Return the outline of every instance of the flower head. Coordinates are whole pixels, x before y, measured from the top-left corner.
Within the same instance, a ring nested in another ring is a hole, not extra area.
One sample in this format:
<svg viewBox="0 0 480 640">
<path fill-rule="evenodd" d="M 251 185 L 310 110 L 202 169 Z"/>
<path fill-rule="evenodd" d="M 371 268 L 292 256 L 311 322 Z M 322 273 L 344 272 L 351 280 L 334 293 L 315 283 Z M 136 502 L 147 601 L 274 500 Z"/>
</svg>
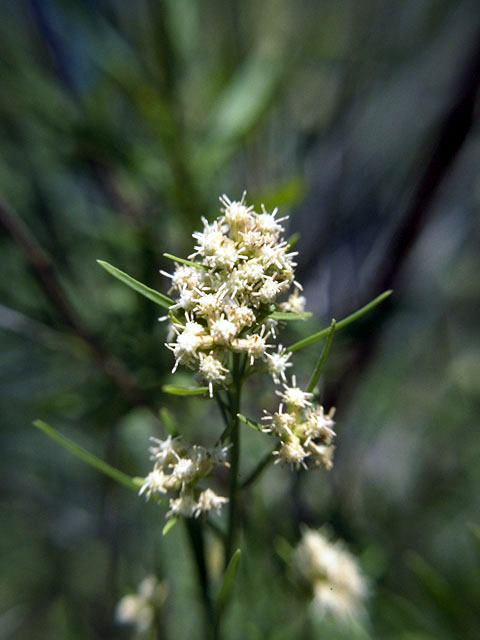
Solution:
<svg viewBox="0 0 480 640">
<path fill-rule="evenodd" d="M 361 615 L 368 590 L 367 581 L 360 570 L 356 561 L 341 542 L 332 542 L 324 533 L 305 528 L 301 540 L 294 553 L 293 560 L 293 567 L 299 579 L 310 591 L 313 605 L 321 615 L 330 614 L 335 618 L 343 622 L 356 619 Z"/>
<path fill-rule="evenodd" d="M 227 459 L 228 447 L 222 446 L 216 446 L 210 449 L 197 445 L 187 447 L 180 437 L 173 438 L 169 436 L 164 440 L 152 438 L 154 443 L 150 449 L 151 457 L 154 462 L 153 470 L 145 477 L 139 495 L 145 495 L 147 500 L 154 498 L 160 502 L 164 495 L 169 495 L 169 509 L 167 513 L 167 517 L 175 516 L 196 517 L 201 513 L 212 509 L 219 511 L 227 499 L 218 496 L 211 490 L 200 490 L 198 484 L 212 473 L 217 466 L 229 466 Z"/>
<path fill-rule="evenodd" d="M 197 370 L 208 384 L 211 396 L 216 388 L 229 383 L 225 365 L 227 352 L 245 353 L 252 367 L 258 362 L 266 362 L 276 381 L 284 378 L 289 356 L 280 349 L 275 356 L 269 357 L 269 336 L 276 337 L 277 320 L 267 317 L 277 305 L 279 297 L 287 293 L 294 280 L 295 252 L 291 252 L 288 243 L 282 239 L 284 218 L 278 218 L 276 209 L 270 213 L 262 206 L 260 213 L 246 203 L 245 192 L 240 201 L 232 201 L 225 194 L 220 198 L 222 215 L 212 222 L 202 218 L 203 230 L 194 232 L 195 247 L 189 258 L 199 266 L 178 264 L 172 274 L 163 274 L 171 279 L 171 292 L 175 300 L 169 311 L 176 335 L 165 345 L 175 354 L 174 372 L 180 364 Z"/>
<path fill-rule="evenodd" d="M 125 595 L 118 603 L 115 610 L 115 619 L 121 624 L 127 624 L 134 625 L 138 634 L 145 634 L 151 628 L 155 615 L 155 609 L 163 604 L 167 596 L 167 589 L 165 583 L 159 583 L 155 576 L 149 575 L 142 580 L 138 586 L 137 593 Z"/>
</svg>

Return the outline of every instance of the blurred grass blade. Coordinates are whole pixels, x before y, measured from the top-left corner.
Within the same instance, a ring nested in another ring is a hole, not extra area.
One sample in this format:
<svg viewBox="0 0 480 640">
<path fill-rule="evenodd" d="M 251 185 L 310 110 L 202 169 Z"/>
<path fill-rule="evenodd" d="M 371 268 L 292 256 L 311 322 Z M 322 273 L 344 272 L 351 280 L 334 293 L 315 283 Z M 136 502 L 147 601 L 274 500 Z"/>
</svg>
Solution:
<svg viewBox="0 0 480 640">
<path fill-rule="evenodd" d="M 295 313 L 291 312 L 276 312 L 271 313 L 268 317 L 278 320 L 290 321 L 303 320 L 310 318 L 313 314 L 310 312 Z"/>
<path fill-rule="evenodd" d="M 472 539 L 479 554 L 480 554 L 480 526 L 477 525 L 472 523 L 468 523 L 468 529 Z"/>
<path fill-rule="evenodd" d="M 332 344 L 336 329 L 336 323 L 335 319 L 332 319 L 329 332 L 320 356 L 316 366 L 308 384 L 306 390 L 308 393 L 312 393 L 319 379 L 326 362 L 331 345 Z"/>
<path fill-rule="evenodd" d="M 174 437 L 178 435 L 178 431 L 174 417 L 171 413 L 166 407 L 162 407 L 159 411 L 159 415 L 163 425 L 168 434 L 172 435 Z"/>
<path fill-rule="evenodd" d="M 173 528 L 178 521 L 178 517 L 174 516 L 170 518 L 169 518 L 165 524 L 162 530 L 162 536 L 163 536 L 167 535 L 169 531 Z"/>
<path fill-rule="evenodd" d="M 200 395 L 208 393 L 209 389 L 208 387 L 183 387 L 175 385 L 168 384 L 162 386 L 162 391 L 169 394 L 174 395 L 185 396 Z"/>
<path fill-rule="evenodd" d="M 48 424 L 40 420 L 34 420 L 33 425 L 82 461 L 121 484 L 136 492 L 137 492 L 143 483 L 143 479 L 139 478 L 133 478 L 105 462 L 71 440 L 61 434 Z"/>
<path fill-rule="evenodd" d="M 238 412 L 237 416 L 239 420 L 255 430 L 261 432 L 263 428 L 261 424 L 248 418 L 243 415 L 239 413 Z"/>
<path fill-rule="evenodd" d="M 392 294 L 393 290 L 387 290 L 363 307 L 336 323 L 336 331 L 347 326 L 367 313 Z M 328 327 L 319 332 L 312 335 L 288 347 L 287 350 L 291 352 L 296 351 L 314 342 L 327 336 L 332 328 Z"/>
<path fill-rule="evenodd" d="M 175 262 L 201 269 L 208 270 L 207 266 L 190 260 L 178 257 L 168 253 L 163 253 L 163 256 Z"/>
<path fill-rule="evenodd" d="M 452 627 L 458 629 L 458 625 L 467 617 L 467 612 L 463 602 L 457 595 L 455 590 L 436 569 L 429 564 L 418 554 L 411 552 L 407 554 L 407 563 L 425 592 L 436 605 L 439 611 Z"/>
<path fill-rule="evenodd" d="M 223 579 L 216 600 L 216 608 L 217 612 L 222 610 L 226 604 L 231 593 L 241 556 L 241 550 L 237 549 L 232 556 L 225 571 Z"/>
<path fill-rule="evenodd" d="M 294 552 L 294 548 L 291 545 L 285 538 L 281 537 L 277 537 L 274 541 L 274 550 L 283 561 L 288 565 L 291 563 L 292 557 Z"/>
<path fill-rule="evenodd" d="M 148 287 L 127 274 L 108 263 L 101 260 L 97 260 L 97 263 L 109 273 L 126 285 L 147 298 L 157 304 L 167 309 L 175 302 L 167 296 L 155 290 Z"/>
<path fill-rule="evenodd" d="M 283 52 L 272 53 L 264 47 L 248 55 L 242 65 L 238 67 L 225 89 L 211 109 L 206 139 L 194 156 L 193 164 L 199 174 L 212 175 L 235 151 L 239 144 L 259 123 L 265 117 L 288 68 Z"/>
</svg>

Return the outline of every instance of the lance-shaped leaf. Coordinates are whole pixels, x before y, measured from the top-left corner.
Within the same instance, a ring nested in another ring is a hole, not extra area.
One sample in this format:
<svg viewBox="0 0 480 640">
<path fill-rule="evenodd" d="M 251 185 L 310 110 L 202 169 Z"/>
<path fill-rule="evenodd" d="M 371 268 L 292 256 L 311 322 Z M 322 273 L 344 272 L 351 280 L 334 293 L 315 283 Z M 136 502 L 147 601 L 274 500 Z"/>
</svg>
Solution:
<svg viewBox="0 0 480 640">
<path fill-rule="evenodd" d="M 316 366 L 313 372 L 307 387 L 306 390 L 308 393 L 312 393 L 319 379 L 326 362 L 328 355 L 335 333 L 336 327 L 336 323 L 335 319 L 332 319 L 329 332 L 320 356 Z"/>
<path fill-rule="evenodd" d="M 232 556 L 225 571 L 221 585 L 217 596 L 215 605 L 217 612 L 221 611 L 226 604 L 231 593 L 241 556 L 241 550 L 237 549 Z"/>
<path fill-rule="evenodd" d="M 107 262 L 101 260 L 97 260 L 97 263 L 109 273 L 126 285 L 147 298 L 157 304 L 168 309 L 174 302 L 171 298 L 145 285 Z"/>
<path fill-rule="evenodd" d="M 181 258 L 171 254 L 167 253 L 163 253 L 163 256 L 175 262 L 183 264 L 197 268 L 205 270 L 209 270 L 207 266 L 187 259 Z"/>
<path fill-rule="evenodd" d="M 162 386 L 162 391 L 169 394 L 174 395 L 184 396 L 201 395 L 208 393 L 209 389 L 208 387 L 185 387 L 174 385 L 168 384 Z"/>
<path fill-rule="evenodd" d="M 143 483 L 143 478 L 134 478 L 113 467 L 71 440 L 61 434 L 48 424 L 40 420 L 34 420 L 33 425 L 44 433 L 49 437 L 81 460 L 117 482 L 137 492 Z"/>
<path fill-rule="evenodd" d="M 387 290 L 363 307 L 336 323 L 336 331 L 347 326 L 364 315 L 375 307 L 392 294 L 392 290 Z M 288 347 L 287 350 L 291 352 L 296 351 L 316 341 L 325 337 L 329 334 L 331 328 L 327 327 L 321 331 L 310 336 Z"/>
<path fill-rule="evenodd" d="M 175 525 L 178 521 L 178 517 L 177 516 L 173 516 L 167 520 L 162 530 L 162 535 L 165 536 Z"/>
<path fill-rule="evenodd" d="M 310 312 L 303 312 L 299 313 L 287 312 L 276 311 L 267 316 L 276 320 L 289 321 L 304 320 L 310 318 L 313 314 Z"/>
<path fill-rule="evenodd" d="M 253 429 L 257 431 L 262 431 L 263 426 L 259 423 L 250 419 L 239 413 L 238 412 L 237 416 L 239 420 L 247 425 Z"/>
</svg>

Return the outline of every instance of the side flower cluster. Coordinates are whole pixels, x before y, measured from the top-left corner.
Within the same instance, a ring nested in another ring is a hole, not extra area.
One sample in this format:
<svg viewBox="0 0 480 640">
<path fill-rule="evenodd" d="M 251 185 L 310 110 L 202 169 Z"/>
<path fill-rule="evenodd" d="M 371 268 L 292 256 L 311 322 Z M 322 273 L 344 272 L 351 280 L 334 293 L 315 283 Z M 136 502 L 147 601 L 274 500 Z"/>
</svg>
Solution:
<svg viewBox="0 0 480 640">
<path fill-rule="evenodd" d="M 174 339 L 165 344 L 175 356 L 174 372 L 179 365 L 184 365 L 199 372 L 208 385 L 211 396 L 215 386 L 228 386 L 230 374 L 227 365 L 228 352 L 246 354 L 251 367 L 258 361 L 264 363 L 276 382 L 285 378 L 285 370 L 289 365 L 289 356 L 281 346 L 274 353 L 268 339 L 276 337 L 277 320 L 268 317 L 278 297 L 287 293 L 293 283 L 297 290 L 278 306 L 284 311 L 303 311 L 305 299 L 297 293 L 301 286 L 294 280 L 295 254 L 282 237 L 284 229 L 281 224 L 286 218 L 276 219 L 277 209 L 268 214 L 263 205 L 260 213 L 245 204 L 245 194 L 240 201 L 231 201 L 225 194 L 221 199 L 223 214 L 211 223 L 203 218 L 204 230 L 193 234 L 196 244 L 187 264 L 177 264 L 173 274 L 161 272 L 172 280 L 169 293 L 176 299 L 169 312 Z"/>
<path fill-rule="evenodd" d="M 293 466 L 302 466 L 306 469 L 308 461 L 313 467 L 324 467 L 329 470 L 333 464 L 333 458 L 334 446 L 332 442 L 335 436 L 333 416 L 335 412 L 334 407 L 326 415 L 322 406 L 312 407 L 312 394 L 304 391 L 297 386 L 295 376 L 292 376 L 292 385 L 283 384 L 283 391 L 276 392 L 282 400 L 277 411 L 272 414 L 265 411 L 265 415 L 262 419 L 266 423 L 262 431 L 277 436 L 280 440 L 279 449 L 273 453 L 279 458 L 276 462 L 282 461 Z"/>
<path fill-rule="evenodd" d="M 169 436 L 164 440 L 151 438 L 154 444 L 150 447 L 151 458 L 154 462 L 153 470 L 147 475 L 140 490 L 140 495 L 145 494 L 147 499 L 154 498 L 160 500 L 163 495 L 169 494 L 169 510 L 167 514 L 167 518 L 174 516 L 195 517 L 212 510 L 219 512 L 227 499 L 218 495 L 211 489 L 202 490 L 198 487 L 199 482 L 211 474 L 216 466 L 229 466 L 227 459 L 228 447 L 217 447 L 209 449 L 196 445 L 189 447 L 185 446 L 181 437 L 173 438 Z"/>
<path fill-rule="evenodd" d="M 307 590 L 312 600 L 312 604 L 321 615 L 330 614 L 336 619 L 342 622 L 357 620 L 363 612 L 364 602 L 368 593 L 367 581 L 360 570 L 355 559 L 340 541 L 332 542 L 323 532 L 305 528 L 303 532 L 302 538 L 293 555 L 293 568 L 299 580 Z"/>
<path fill-rule="evenodd" d="M 167 597 L 168 592 L 167 585 L 163 582 L 158 582 L 157 578 L 153 575 L 148 575 L 138 586 L 137 594 L 132 593 L 124 596 L 118 603 L 115 610 L 115 618 L 120 624 L 133 625 L 137 633 L 142 636 L 150 631 L 155 619 L 155 613 L 164 603 Z"/>
</svg>

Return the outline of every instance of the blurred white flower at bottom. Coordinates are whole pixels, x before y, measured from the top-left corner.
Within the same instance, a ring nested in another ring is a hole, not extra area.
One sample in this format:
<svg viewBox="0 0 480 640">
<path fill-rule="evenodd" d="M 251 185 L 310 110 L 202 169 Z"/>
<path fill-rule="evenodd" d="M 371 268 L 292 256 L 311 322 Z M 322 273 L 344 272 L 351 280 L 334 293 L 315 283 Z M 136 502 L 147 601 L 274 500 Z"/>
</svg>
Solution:
<svg viewBox="0 0 480 640">
<path fill-rule="evenodd" d="M 137 594 L 129 594 L 121 598 L 115 609 L 115 618 L 118 623 L 134 626 L 138 634 L 143 634 L 150 630 L 155 617 L 156 610 L 162 605 L 167 596 L 167 585 L 163 582 L 159 582 L 155 576 L 149 575 L 142 580 L 138 586 Z"/>
<path fill-rule="evenodd" d="M 293 555 L 293 568 L 302 586 L 306 588 L 312 600 L 312 605 L 315 611 L 321 615 L 329 614 L 338 621 L 345 622 L 353 622 L 360 621 L 365 612 L 364 604 L 368 593 L 368 584 L 358 565 L 356 560 L 340 541 L 333 542 L 322 532 L 305 528 L 300 541 Z"/>
</svg>

